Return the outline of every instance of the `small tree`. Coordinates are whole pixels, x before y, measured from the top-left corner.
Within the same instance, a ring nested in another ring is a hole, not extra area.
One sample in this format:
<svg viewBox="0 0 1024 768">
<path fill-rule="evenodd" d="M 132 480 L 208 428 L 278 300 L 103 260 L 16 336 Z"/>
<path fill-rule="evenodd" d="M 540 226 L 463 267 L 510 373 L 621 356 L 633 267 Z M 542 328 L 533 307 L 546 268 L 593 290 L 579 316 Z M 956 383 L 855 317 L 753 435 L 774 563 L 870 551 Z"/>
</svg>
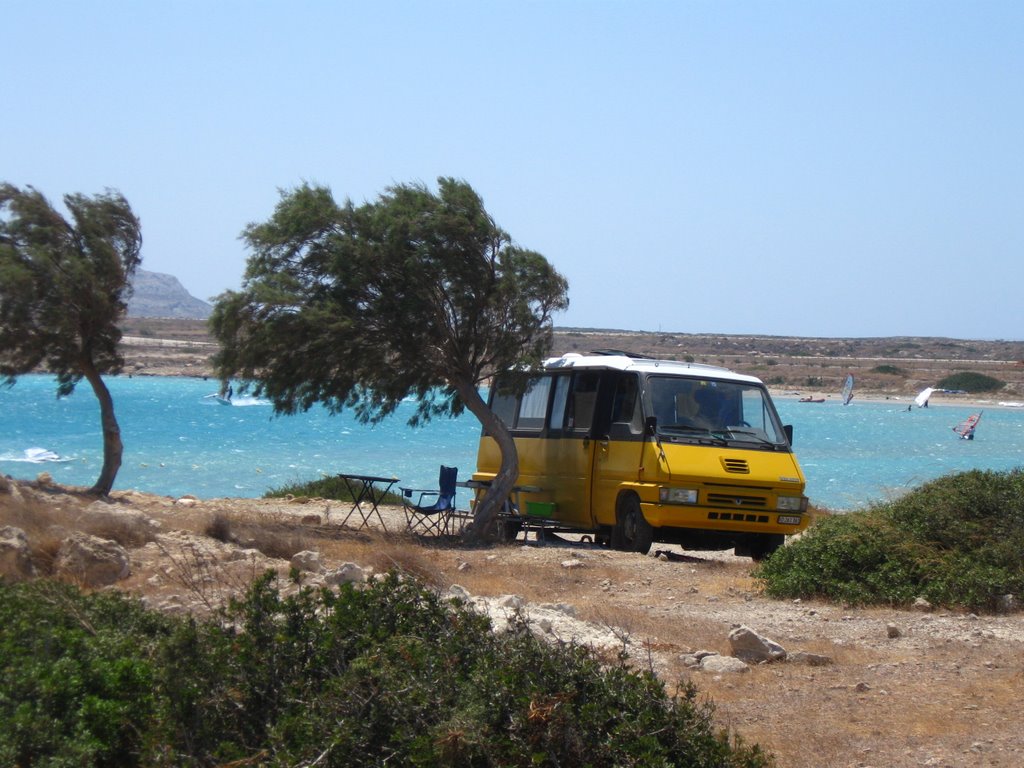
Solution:
<svg viewBox="0 0 1024 768">
<path fill-rule="evenodd" d="M 131 278 L 140 262 L 141 226 L 126 200 L 113 190 L 91 197 L 74 193 L 62 198 L 71 218 L 69 222 L 32 186 L 23 190 L 6 183 L 0 187 L 0 374 L 5 384 L 12 385 L 18 376 L 42 367 L 56 374 L 58 396 L 68 396 L 83 377 L 89 382 L 100 404 L 104 454 L 102 470 L 90 493 L 108 495 L 121 465 L 123 446 L 111 396 L 100 374 L 120 372 L 124 361 L 118 347 L 121 337 L 118 323 L 125 313 L 131 288 Z"/>
<path fill-rule="evenodd" d="M 420 403 L 409 424 L 415 425 L 436 416 L 472 412 L 498 444 L 503 459 L 497 477 L 476 510 L 475 532 L 487 532 L 518 476 L 518 459 L 509 429 L 489 410 L 478 389 L 496 371 L 528 368 L 550 350 L 552 313 L 567 307 L 567 283 L 540 254 L 516 246 L 485 210 L 481 199 L 466 182 L 441 177 L 437 194 L 418 184 L 393 186 L 372 203 L 337 205 L 328 188 L 306 185 L 284 193 L 269 221 L 248 226 L 242 236 L 251 250 L 242 292 L 228 292 L 217 298 L 210 326 L 223 347 L 215 360 L 220 376 L 239 376 L 256 381 L 257 393 L 270 397 L 277 413 L 292 413 L 322 402 L 332 413 L 350 407 L 362 422 L 375 422 L 392 413 L 403 399 L 413 394 Z"/>
</svg>

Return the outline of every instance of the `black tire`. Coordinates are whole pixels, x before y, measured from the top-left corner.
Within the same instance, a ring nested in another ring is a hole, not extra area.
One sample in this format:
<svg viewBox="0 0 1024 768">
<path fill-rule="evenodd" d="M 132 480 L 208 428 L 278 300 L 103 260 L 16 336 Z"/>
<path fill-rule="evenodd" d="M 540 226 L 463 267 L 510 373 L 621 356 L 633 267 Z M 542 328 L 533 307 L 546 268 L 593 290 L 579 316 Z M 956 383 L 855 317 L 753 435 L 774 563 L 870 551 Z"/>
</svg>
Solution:
<svg viewBox="0 0 1024 768">
<path fill-rule="evenodd" d="M 761 534 L 756 536 L 750 544 L 749 549 L 749 554 L 754 562 L 761 562 L 767 558 L 784 544 L 786 537 L 782 534 Z"/>
<path fill-rule="evenodd" d="M 628 495 L 620 499 L 616 525 L 612 531 L 611 544 L 613 549 L 647 554 L 653 544 L 654 532 L 652 527 L 646 520 L 643 515 L 639 500 L 636 496 Z"/>
</svg>

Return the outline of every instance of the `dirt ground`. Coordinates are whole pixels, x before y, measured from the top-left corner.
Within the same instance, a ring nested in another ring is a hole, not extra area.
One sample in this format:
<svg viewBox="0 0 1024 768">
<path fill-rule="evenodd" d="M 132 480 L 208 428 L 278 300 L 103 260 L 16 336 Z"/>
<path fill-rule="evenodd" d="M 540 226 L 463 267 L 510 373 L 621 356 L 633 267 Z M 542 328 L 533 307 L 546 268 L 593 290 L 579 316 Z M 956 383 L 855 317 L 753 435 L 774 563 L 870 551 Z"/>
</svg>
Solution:
<svg viewBox="0 0 1024 768">
<path fill-rule="evenodd" d="M 699 553 L 657 544 L 648 556 L 610 551 L 577 541 L 540 542 L 533 533 L 510 544 L 471 548 L 456 542 L 409 536 L 401 509 L 385 508 L 383 523 L 361 530 L 340 526 L 348 505 L 320 499 L 265 500 L 168 498 L 126 491 L 113 493 L 112 508 L 140 513 L 160 523 L 160 534 L 130 549 L 131 575 L 114 587 L 143 596 L 155 609 L 200 612 L 268 565 L 287 574 L 289 552 L 318 551 L 328 569 L 352 562 L 377 572 L 399 567 L 442 592 L 457 584 L 474 596 L 497 598 L 513 594 L 538 613 L 553 606 L 575 623 L 620 639 L 635 664 L 655 669 L 671 691 L 679 680 L 692 679 L 714 704 L 721 724 L 748 742 L 761 743 L 785 768 L 1024 766 L 1024 718 L 1020 715 L 1019 693 L 1024 685 L 1024 617 L 1020 614 L 980 616 L 940 610 L 859 609 L 813 601 L 776 601 L 763 596 L 749 560 L 726 553 Z M 39 489 L 23 483 L 17 498 L 0 492 L 0 524 L 27 527 L 29 540 L 52 538 L 70 527 L 88 530 L 92 500 L 51 485 Z M 729 654 L 728 632 L 743 624 L 783 646 L 792 660 L 800 651 L 827 658 L 826 664 L 795 660 L 752 666 L 744 673 L 706 673 L 688 666 L 688 655 L 703 650 Z M 202 547 L 229 548 L 217 565 L 197 566 Z M 229 547 L 204 535 L 215 527 L 231 531 Z M 559 635 L 557 623 L 547 631 Z"/>
</svg>

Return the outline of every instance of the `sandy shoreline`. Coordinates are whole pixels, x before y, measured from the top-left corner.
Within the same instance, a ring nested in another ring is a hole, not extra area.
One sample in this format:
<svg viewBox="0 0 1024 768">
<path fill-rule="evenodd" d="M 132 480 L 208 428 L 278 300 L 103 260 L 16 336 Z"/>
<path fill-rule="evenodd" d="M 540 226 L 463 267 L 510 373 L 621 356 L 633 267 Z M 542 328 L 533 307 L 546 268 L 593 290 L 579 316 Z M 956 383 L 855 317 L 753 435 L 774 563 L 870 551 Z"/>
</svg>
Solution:
<svg viewBox="0 0 1024 768">
<path fill-rule="evenodd" d="M 953 395 L 936 393 L 928 400 L 928 407 L 967 407 L 979 409 L 992 408 L 1003 408 L 1007 409 L 1024 408 L 1024 400 L 1007 400 L 983 398 L 976 395 Z M 776 401 L 783 400 L 797 401 L 801 398 L 808 397 L 815 399 L 824 399 L 825 403 L 807 403 L 808 406 L 842 402 L 839 394 L 812 391 L 798 392 L 791 390 L 777 391 L 770 388 L 771 397 Z M 913 395 L 891 395 L 879 393 L 866 392 L 856 394 L 850 405 L 860 402 L 890 402 L 915 408 Z"/>
</svg>

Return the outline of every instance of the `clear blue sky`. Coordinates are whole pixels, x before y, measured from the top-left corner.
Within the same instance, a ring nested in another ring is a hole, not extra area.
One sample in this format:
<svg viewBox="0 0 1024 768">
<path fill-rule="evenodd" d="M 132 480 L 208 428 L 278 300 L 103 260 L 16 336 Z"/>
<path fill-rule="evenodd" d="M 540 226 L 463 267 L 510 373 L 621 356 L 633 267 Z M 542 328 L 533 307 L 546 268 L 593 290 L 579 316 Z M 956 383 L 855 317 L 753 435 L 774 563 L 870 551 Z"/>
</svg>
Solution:
<svg viewBox="0 0 1024 768">
<path fill-rule="evenodd" d="M 556 317 L 556 325 L 656 331 L 831 336 L 916 335 L 1018 340 L 1024 338 L 1024 2 L 976 0 L 754 2 L 609 0 L 362 2 L 0 0 L 5 70 L 0 125 L 0 180 L 36 187 L 57 203 L 64 193 L 120 189 L 143 221 L 143 268 L 176 275 L 190 292 L 204 300 L 241 283 L 247 253 L 237 236 L 247 223 L 269 218 L 281 190 L 307 181 L 328 185 L 339 200 L 370 200 L 389 185 L 455 176 L 471 183 L 497 221 L 520 245 L 542 252 L 570 281 L 570 310 Z"/>
</svg>

